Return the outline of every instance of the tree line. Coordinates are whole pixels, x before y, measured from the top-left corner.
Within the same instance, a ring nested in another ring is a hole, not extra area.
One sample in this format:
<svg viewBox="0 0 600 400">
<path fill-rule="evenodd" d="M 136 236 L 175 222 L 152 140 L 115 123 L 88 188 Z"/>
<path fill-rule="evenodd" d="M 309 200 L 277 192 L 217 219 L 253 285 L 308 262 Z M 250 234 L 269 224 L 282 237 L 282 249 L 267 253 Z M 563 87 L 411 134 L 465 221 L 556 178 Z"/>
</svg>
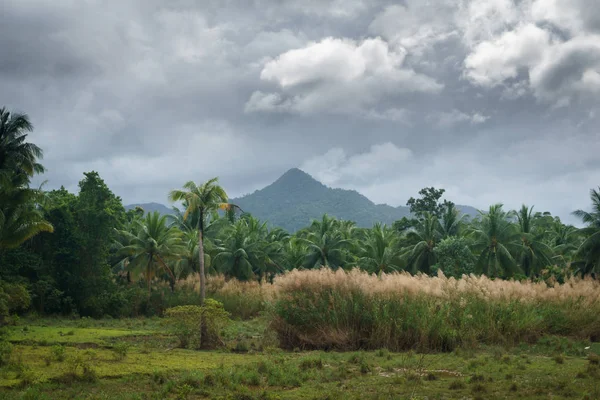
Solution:
<svg viewBox="0 0 600 400">
<path fill-rule="evenodd" d="M 203 183 L 187 182 L 184 186 L 169 193 L 169 200 L 178 205 L 169 216 L 145 212 L 139 207 L 126 212 L 120 198 L 113 193 L 96 171 L 85 173 L 76 195 L 62 188 L 50 191 L 31 187 L 31 178 L 44 171 L 41 149 L 26 140 L 33 128 L 27 116 L 0 109 L 0 318 L 16 312 L 32 309 L 40 313 L 76 313 L 95 316 L 118 315 L 125 304 L 142 301 L 166 283 L 174 293 L 179 282 L 190 276 L 200 275 L 199 302 L 205 298 L 205 275 L 220 274 L 241 280 L 272 280 L 277 274 L 296 268 L 311 269 L 325 266 L 334 269 L 360 268 L 376 274 L 404 271 L 457 277 L 473 273 L 499 278 L 564 280 L 571 274 L 594 275 L 600 271 L 600 188 L 591 190 L 592 211 L 575 211 L 587 227 L 581 229 L 562 223 L 559 218 L 524 205 L 519 210 L 506 210 L 501 203 L 493 205 L 473 219 L 461 214 L 452 202 L 443 199 L 444 189 L 425 188 L 408 201 L 412 217 L 397 221 L 391 226 L 376 224 L 370 229 L 356 227 L 354 223 L 326 215 L 293 234 L 268 225 L 228 201 L 228 196 L 215 178 Z"/>
</svg>

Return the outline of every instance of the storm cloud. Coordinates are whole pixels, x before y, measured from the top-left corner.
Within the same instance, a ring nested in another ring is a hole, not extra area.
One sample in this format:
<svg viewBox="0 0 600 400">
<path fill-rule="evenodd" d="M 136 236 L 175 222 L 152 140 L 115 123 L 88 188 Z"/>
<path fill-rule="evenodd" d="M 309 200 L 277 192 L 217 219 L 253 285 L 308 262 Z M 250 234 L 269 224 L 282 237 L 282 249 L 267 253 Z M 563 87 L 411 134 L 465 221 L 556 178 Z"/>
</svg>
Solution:
<svg viewBox="0 0 600 400">
<path fill-rule="evenodd" d="M 600 133 L 598 129 L 600 97 L 600 15 L 593 0 L 407 0 L 403 2 L 350 0 L 288 1 L 205 1 L 4 0 L 0 17 L 0 105 L 29 114 L 36 128 L 30 139 L 44 148 L 47 188 L 63 186 L 75 191 L 84 171 L 97 170 L 125 203 L 154 201 L 166 203 L 167 192 L 191 179 L 202 181 L 217 175 L 232 198 L 262 187 L 292 167 L 300 167 L 330 186 L 356 189 L 376 202 L 400 205 L 424 186 L 446 187 L 449 200 L 482 208 L 499 201 L 514 209 L 524 202 L 573 222 L 570 211 L 588 206 L 588 190 L 600 184 Z"/>
</svg>

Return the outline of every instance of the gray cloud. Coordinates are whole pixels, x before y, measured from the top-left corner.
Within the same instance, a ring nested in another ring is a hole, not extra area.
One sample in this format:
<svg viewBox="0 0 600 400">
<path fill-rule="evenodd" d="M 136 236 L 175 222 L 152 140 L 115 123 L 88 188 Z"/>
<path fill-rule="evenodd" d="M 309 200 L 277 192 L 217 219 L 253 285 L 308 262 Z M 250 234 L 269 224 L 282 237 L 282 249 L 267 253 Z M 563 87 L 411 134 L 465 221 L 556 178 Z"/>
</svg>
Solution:
<svg viewBox="0 0 600 400">
<path fill-rule="evenodd" d="M 31 138 L 45 149 L 48 187 L 64 185 L 74 191 L 82 173 L 95 168 L 125 201 L 166 201 L 166 192 L 190 179 L 203 180 L 218 175 L 231 195 L 245 194 L 271 182 L 288 168 L 299 165 L 330 185 L 357 189 L 374 200 L 398 205 L 426 185 L 444 186 L 453 201 L 483 207 L 499 200 L 514 208 L 524 201 L 567 217 L 571 210 L 587 206 L 587 191 L 600 183 L 598 116 L 600 85 L 600 21 L 592 0 L 439 0 L 434 8 L 427 2 L 409 0 L 399 3 L 385 0 L 275 1 L 171 1 L 81 1 L 5 0 L 0 18 L 0 90 L 3 106 L 28 113 L 37 128 Z"/>
</svg>

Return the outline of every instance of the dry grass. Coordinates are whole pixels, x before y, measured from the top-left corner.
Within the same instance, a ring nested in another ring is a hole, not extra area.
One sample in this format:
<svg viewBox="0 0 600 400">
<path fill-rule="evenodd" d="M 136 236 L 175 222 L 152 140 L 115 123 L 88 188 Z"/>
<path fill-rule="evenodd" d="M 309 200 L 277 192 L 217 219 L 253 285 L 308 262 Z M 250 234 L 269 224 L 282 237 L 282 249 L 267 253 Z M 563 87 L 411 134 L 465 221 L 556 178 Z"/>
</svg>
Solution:
<svg viewBox="0 0 600 400">
<path fill-rule="evenodd" d="M 512 344 L 523 341 L 533 341 L 545 334 L 569 335 L 594 339 L 600 338 L 600 282 L 589 279 L 572 279 L 564 284 L 548 287 L 545 283 L 493 280 L 483 276 L 465 276 L 460 279 L 448 278 L 441 274 L 434 277 L 399 273 L 377 276 L 358 270 L 347 272 L 321 269 L 309 271 L 292 271 L 277 278 L 272 288 L 276 315 L 273 326 L 277 331 L 282 345 L 289 347 L 354 349 L 386 347 L 393 350 L 412 348 L 436 350 L 450 350 L 459 345 L 475 345 L 482 342 L 489 343 Z"/>
</svg>

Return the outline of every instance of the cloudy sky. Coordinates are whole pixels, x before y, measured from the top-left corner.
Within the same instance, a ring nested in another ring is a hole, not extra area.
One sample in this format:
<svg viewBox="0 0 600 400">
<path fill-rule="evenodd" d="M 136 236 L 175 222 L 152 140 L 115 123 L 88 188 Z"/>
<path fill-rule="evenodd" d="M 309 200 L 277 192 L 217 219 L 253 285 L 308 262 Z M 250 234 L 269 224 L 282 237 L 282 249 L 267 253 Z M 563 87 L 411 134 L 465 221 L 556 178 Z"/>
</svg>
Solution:
<svg viewBox="0 0 600 400">
<path fill-rule="evenodd" d="M 381 0 L 173 0 L 2 0 L 0 19 L 0 103 L 11 110 L 27 112 L 36 128 L 30 139 L 43 147 L 49 189 L 63 185 L 75 191 L 84 171 L 97 170 L 125 203 L 153 201 L 167 203 L 166 192 L 190 179 L 201 181 L 217 175 L 232 197 L 263 187 L 291 167 L 300 167 L 329 186 L 356 189 L 376 202 L 400 205 L 424 186 L 446 187 L 449 200 L 482 208 L 498 201 L 515 208 L 524 202 L 567 218 L 571 210 L 589 206 L 588 189 L 600 185 L 600 13 L 596 0 L 411 0 L 393 2 Z"/>
</svg>

